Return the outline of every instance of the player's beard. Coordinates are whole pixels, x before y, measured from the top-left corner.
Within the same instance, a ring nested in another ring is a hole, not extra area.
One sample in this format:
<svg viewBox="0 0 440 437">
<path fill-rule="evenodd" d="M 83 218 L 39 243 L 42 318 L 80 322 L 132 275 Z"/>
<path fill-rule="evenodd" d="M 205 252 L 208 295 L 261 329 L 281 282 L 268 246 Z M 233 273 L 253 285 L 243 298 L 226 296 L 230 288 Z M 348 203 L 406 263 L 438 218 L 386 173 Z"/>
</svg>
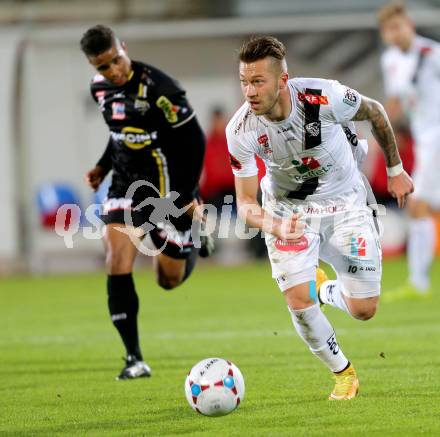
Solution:
<svg viewBox="0 0 440 437">
<path fill-rule="evenodd" d="M 264 107 L 257 111 L 254 111 L 255 114 L 259 116 L 270 116 L 273 109 L 277 103 L 279 98 L 279 91 L 277 88 L 274 93 L 271 96 L 271 98 L 269 102 Z"/>
</svg>

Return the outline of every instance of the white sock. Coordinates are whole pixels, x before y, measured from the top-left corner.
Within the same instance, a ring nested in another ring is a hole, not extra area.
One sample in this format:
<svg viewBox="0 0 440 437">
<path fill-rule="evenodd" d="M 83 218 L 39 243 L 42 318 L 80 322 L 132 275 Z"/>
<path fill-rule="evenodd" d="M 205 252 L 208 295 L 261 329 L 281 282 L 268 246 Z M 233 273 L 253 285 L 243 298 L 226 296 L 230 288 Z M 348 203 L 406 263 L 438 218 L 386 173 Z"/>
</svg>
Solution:
<svg viewBox="0 0 440 437">
<path fill-rule="evenodd" d="M 312 353 L 318 357 L 332 372 L 340 372 L 348 365 L 348 361 L 337 343 L 336 336 L 333 328 L 325 316 L 320 309 L 319 304 L 317 304 L 302 310 L 295 310 L 289 309 L 293 323 L 297 332 L 309 347 Z"/>
<path fill-rule="evenodd" d="M 425 291 L 430 287 L 429 271 L 434 258 L 435 244 L 435 226 L 432 218 L 425 218 L 423 219 L 411 219 L 409 225 L 408 248 L 407 252 L 408 256 L 408 264 L 410 281 L 415 287 L 421 291 Z"/>
<path fill-rule="evenodd" d="M 341 285 L 339 280 L 328 280 L 322 283 L 320 288 L 319 295 L 320 300 L 324 303 L 340 309 L 350 315 L 351 314 L 345 301 L 342 291 Z"/>
</svg>

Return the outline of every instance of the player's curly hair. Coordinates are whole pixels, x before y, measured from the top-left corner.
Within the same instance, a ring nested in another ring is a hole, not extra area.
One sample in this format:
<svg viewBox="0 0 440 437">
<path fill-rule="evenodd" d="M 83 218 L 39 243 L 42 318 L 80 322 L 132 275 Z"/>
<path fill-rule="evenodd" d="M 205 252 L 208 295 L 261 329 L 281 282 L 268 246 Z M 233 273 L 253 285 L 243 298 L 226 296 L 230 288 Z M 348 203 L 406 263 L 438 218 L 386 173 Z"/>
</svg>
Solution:
<svg viewBox="0 0 440 437">
<path fill-rule="evenodd" d="M 116 40 L 115 34 L 112 29 L 106 26 L 98 24 L 92 27 L 87 30 L 83 35 L 80 41 L 81 50 L 85 53 L 86 56 L 90 56 L 94 57 L 110 49 Z"/>
<path fill-rule="evenodd" d="M 244 42 L 239 52 L 239 59 L 241 62 L 248 63 L 254 62 L 269 57 L 275 58 L 280 61 L 284 60 L 286 53 L 285 45 L 276 38 L 272 36 L 254 36 Z"/>
</svg>

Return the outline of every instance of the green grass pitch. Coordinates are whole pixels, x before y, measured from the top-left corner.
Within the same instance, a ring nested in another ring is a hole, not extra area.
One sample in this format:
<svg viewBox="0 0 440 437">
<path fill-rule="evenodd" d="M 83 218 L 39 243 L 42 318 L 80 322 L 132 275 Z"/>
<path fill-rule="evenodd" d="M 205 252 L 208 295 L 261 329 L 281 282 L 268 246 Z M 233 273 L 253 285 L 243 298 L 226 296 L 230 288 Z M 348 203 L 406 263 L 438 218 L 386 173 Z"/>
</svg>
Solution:
<svg viewBox="0 0 440 437">
<path fill-rule="evenodd" d="M 141 303 L 140 320 L 141 339 L 145 357 L 153 370 L 153 378 L 120 382 L 113 379 L 122 366 L 123 349 L 107 315 L 104 274 L 2 279 L 0 283 L 0 436 L 140 436 L 169 435 L 249 436 L 439 436 L 440 431 L 440 267 L 437 259 L 432 277 L 437 292 L 431 301 L 381 305 L 375 318 L 367 322 L 356 321 L 331 307 L 325 312 L 336 329 L 340 345 L 356 367 L 361 382 L 359 398 L 348 402 L 327 402 L 327 397 L 333 385 L 331 375 L 310 353 L 294 331 L 283 299 L 270 275 L 268 264 L 229 268 L 199 265 L 186 285 L 166 293 L 155 285 L 151 271 L 137 272 L 135 276 Z M 186 403 L 183 386 L 187 371 L 199 360 L 211 356 L 220 356 L 231 360 L 239 366 L 245 376 L 246 396 L 238 410 L 226 417 L 210 418 L 198 415 Z M 383 289 L 389 289 L 404 281 L 406 274 L 405 260 L 401 259 L 384 262 Z"/>
</svg>

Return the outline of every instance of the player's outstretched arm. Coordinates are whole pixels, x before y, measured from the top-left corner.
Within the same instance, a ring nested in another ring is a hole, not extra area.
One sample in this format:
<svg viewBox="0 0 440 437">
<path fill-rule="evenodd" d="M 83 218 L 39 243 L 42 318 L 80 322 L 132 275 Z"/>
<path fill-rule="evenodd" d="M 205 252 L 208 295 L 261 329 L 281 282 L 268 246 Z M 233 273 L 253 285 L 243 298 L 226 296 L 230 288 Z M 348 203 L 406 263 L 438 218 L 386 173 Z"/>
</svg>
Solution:
<svg viewBox="0 0 440 437">
<path fill-rule="evenodd" d="M 250 227 L 260 229 L 277 237 L 283 240 L 295 241 L 300 239 L 304 232 L 304 224 L 298 221 L 298 217 L 295 213 L 289 218 L 283 219 L 273 216 L 263 209 L 259 204 L 257 199 L 258 187 L 258 176 L 252 176 L 250 177 L 235 177 L 235 184 L 237 200 L 237 207 L 239 215 Z"/>
<path fill-rule="evenodd" d="M 405 204 L 407 196 L 414 191 L 413 183 L 410 177 L 403 168 L 393 131 L 387 115 L 382 105 L 377 101 L 361 95 L 361 103 L 357 113 L 352 120 L 355 121 L 362 121 L 367 120 L 371 122 L 373 134 L 380 146 L 385 156 L 387 168 L 388 180 L 388 190 L 392 196 L 396 198 L 399 206 L 402 208 Z"/>
</svg>

